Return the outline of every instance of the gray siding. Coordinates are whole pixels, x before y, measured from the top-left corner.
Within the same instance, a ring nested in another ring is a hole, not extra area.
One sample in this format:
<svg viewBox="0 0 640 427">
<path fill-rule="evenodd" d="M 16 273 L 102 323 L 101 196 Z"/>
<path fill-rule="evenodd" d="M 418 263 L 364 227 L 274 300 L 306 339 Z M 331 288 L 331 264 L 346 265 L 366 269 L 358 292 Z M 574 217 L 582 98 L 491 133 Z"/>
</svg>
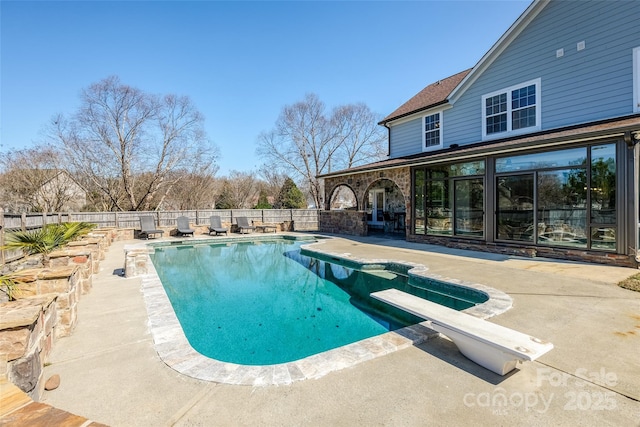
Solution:
<svg viewBox="0 0 640 427">
<path fill-rule="evenodd" d="M 422 127 L 421 118 L 416 118 L 416 119 L 397 125 L 390 127 L 390 139 L 391 143 L 390 148 L 390 158 L 394 158 L 419 153 L 422 151 Z"/>
<path fill-rule="evenodd" d="M 527 27 L 460 97 L 451 109 L 444 112 L 443 121 L 444 147 L 474 143 L 482 141 L 482 95 L 541 77 L 541 125 L 544 130 L 633 114 L 633 75 L 632 50 L 640 44 L 640 1 L 551 1 Z M 399 132 L 391 131 L 391 157 L 421 152 L 421 132 L 420 119 L 397 127 Z M 584 40 L 587 48 L 577 52 L 576 44 Z M 564 56 L 556 59 L 556 49 L 564 48 Z"/>
<path fill-rule="evenodd" d="M 633 114 L 632 89 L 633 80 L 632 53 L 633 48 L 640 45 L 640 2 L 636 1 L 552 1 L 460 98 L 445 118 L 445 146 L 455 143 L 466 144 L 480 141 L 482 133 L 482 95 L 530 80 L 541 78 L 541 124 L 543 130 Z M 576 44 L 581 41 L 585 41 L 586 49 L 577 52 Z M 556 49 L 564 48 L 564 56 L 556 59 Z"/>
</svg>

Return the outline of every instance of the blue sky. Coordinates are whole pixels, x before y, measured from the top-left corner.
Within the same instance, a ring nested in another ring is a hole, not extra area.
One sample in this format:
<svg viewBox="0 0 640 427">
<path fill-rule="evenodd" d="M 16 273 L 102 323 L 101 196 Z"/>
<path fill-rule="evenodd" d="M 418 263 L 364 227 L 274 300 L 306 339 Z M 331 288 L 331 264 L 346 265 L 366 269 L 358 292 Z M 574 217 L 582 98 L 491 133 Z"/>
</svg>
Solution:
<svg viewBox="0 0 640 427">
<path fill-rule="evenodd" d="M 122 82 L 150 93 L 188 95 L 204 115 L 207 135 L 221 149 L 220 176 L 232 170 L 250 172 L 262 164 L 255 152 L 258 134 L 272 129 L 283 106 L 302 100 L 307 93 L 316 93 L 327 107 L 362 102 L 379 115 L 387 115 L 430 83 L 472 67 L 522 13 L 531 1 L 473 1 L 257 1 L 118 1 L 0 1 L 0 92 L 0 151 L 24 148 L 41 141 L 43 128 L 55 113 L 72 114 L 78 109 L 80 90 L 111 75 L 118 75 Z"/>
</svg>

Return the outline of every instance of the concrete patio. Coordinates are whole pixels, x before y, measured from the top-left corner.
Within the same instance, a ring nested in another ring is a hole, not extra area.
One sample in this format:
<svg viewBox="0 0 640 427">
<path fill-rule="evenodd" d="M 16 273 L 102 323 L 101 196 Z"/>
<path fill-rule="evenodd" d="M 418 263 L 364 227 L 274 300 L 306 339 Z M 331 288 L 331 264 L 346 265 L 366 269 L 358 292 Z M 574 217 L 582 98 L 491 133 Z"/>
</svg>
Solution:
<svg viewBox="0 0 640 427">
<path fill-rule="evenodd" d="M 138 278 L 121 278 L 126 242 L 114 242 L 93 281 L 93 289 L 79 303 L 78 324 L 72 335 L 57 341 L 44 377 L 60 374 L 61 387 L 44 393 L 42 402 L 104 424 L 118 426 L 349 425 L 449 425 L 550 425 L 636 426 L 640 425 L 640 294 L 620 288 L 614 284 L 638 271 L 624 268 L 541 259 L 528 259 L 464 251 L 383 238 L 352 238 L 338 237 L 320 242 L 322 250 L 364 258 L 381 258 L 422 263 L 435 273 L 452 278 L 479 282 L 508 293 L 514 299 L 513 309 L 489 321 L 551 341 L 556 347 L 537 361 L 525 364 L 503 378 L 467 360 L 448 339 L 436 338 L 418 346 L 409 347 L 312 380 L 299 381 L 289 385 L 256 387 L 205 382 L 181 375 L 163 363 L 155 351 Z"/>
</svg>

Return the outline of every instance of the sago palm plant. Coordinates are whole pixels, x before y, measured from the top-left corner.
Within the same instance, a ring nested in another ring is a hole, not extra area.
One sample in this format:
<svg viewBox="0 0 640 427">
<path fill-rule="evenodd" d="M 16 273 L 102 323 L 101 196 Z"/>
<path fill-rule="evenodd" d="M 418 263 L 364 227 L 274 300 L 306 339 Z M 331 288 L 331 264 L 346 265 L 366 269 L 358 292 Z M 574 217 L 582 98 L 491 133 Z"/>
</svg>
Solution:
<svg viewBox="0 0 640 427">
<path fill-rule="evenodd" d="M 4 275 L 0 275 L 0 291 L 6 294 L 9 301 L 15 300 L 20 293 L 20 289 L 19 288 L 22 283 L 20 272 L 14 272 Z"/>
<path fill-rule="evenodd" d="M 60 247 L 93 229 L 96 225 L 82 222 L 71 222 L 73 223 L 53 224 L 46 225 L 42 228 L 37 230 L 23 231 L 17 231 L 8 234 L 4 246 L 0 247 L 0 250 L 13 249 L 21 249 L 26 255 L 42 254 L 44 267 L 48 265 L 48 255 L 54 250 Z M 21 282 L 20 277 L 20 272 L 15 272 L 0 276 L 0 290 L 6 294 L 11 301 L 18 295 Z"/>
<path fill-rule="evenodd" d="M 96 225 L 83 222 L 69 222 L 61 224 L 49 224 L 37 230 L 21 231 L 15 231 L 12 233 L 8 233 L 5 243 L 0 249 L 21 249 L 26 255 L 42 254 L 44 264 L 48 264 L 48 255 L 54 250 L 87 233 L 93 229 Z"/>
<path fill-rule="evenodd" d="M 82 222 L 72 222 L 74 223 L 52 224 L 46 225 L 42 228 L 37 230 L 23 231 L 18 231 L 8 234 L 5 245 L 1 249 L 21 249 L 27 254 L 40 254 L 47 255 L 54 250 L 62 246 L 80 236 L 89 232 L 96 225 Z"/>
</svg>

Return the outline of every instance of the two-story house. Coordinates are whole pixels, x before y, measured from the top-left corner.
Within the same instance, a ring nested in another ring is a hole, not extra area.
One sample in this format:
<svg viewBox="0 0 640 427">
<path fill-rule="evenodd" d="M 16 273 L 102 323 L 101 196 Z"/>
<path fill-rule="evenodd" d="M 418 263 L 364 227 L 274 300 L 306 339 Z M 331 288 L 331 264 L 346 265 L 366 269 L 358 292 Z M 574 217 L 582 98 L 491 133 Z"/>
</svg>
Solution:
<svg viewBox="0 0 640 427">
<path fill-rule="evenodd" d="M 324 175 L 326 201 L 339 189 L 349 188 L 354 194 L 361 217 L 371 227 L 386 226 L 388 222 L 401 227 L 407 240 L 504 253 L 534 255 L 637 266 L 639 236 L 640 130 L 640 1 L 581 1 L 535 0 L 473 68 L 432 83 L 379 123 L 389 129 L 389 156 L 387 160 Z M 337 229 L 335 215 L 354 215 L 353 211 L 332 212 L 332 231 L 350 232 Z"/>
</svg>

